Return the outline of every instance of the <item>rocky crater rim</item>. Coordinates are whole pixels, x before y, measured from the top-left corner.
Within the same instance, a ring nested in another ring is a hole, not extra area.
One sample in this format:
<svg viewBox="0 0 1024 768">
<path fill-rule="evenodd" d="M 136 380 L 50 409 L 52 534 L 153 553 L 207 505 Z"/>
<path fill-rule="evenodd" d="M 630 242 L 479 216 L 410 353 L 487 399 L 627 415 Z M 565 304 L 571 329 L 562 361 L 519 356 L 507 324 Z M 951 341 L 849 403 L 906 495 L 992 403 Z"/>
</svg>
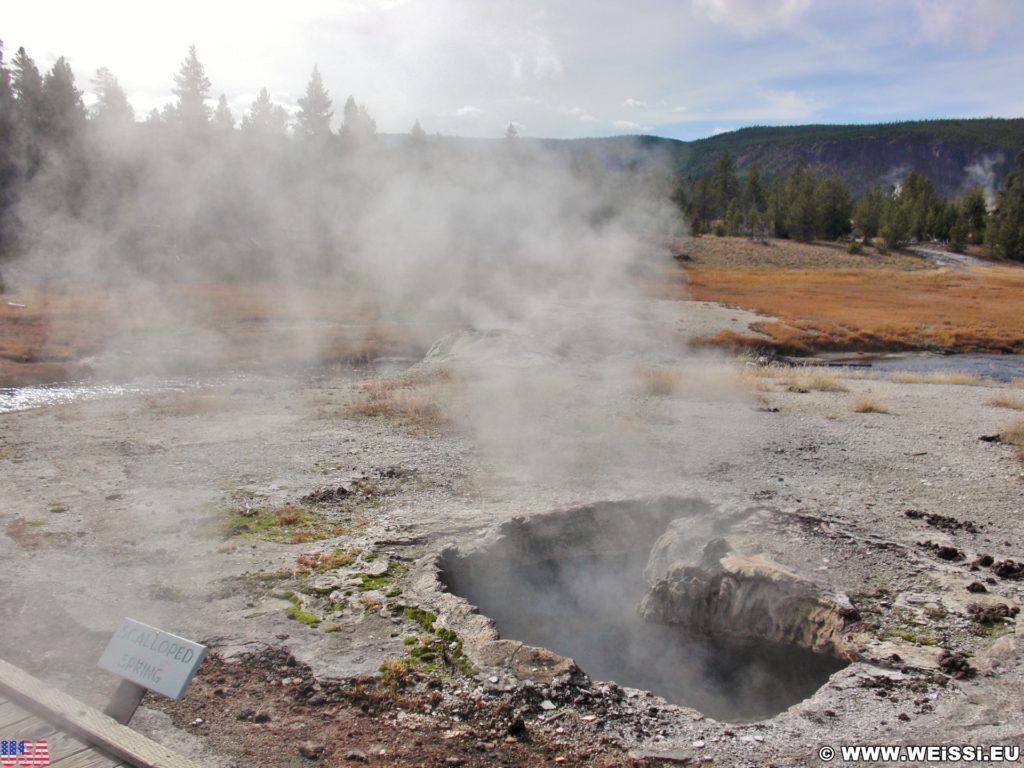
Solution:
<svg viewBox="0 0 1024 768">
<path fill-rule="evenodd" d="M 513 684 L 530 682 L 549 685 L 572 680 L 612 679 L 631 688 L 652 689 L 611 676 L 598 659 L 595 670 L 584 657 L 594 658 L 594 642 L 574 650 L 577 639 L 607 631 L 614 636 L 617 621 L 638 625 L 646 640 L 654 632 L 676 644 L 673 633 L 701 639 L 710 646 L 750 644 L 737 665 L 777 663 L 780 680 L 802 667 L 816 667 L 812 677 L 791 687 L 789 697 L 732 718 L 743 719 L 777 713 L 810 696 L 851 661 L 884 662 L 884 647 L 857 632 L 858 613 L 847 596 L 801 572 L 796 562 L 782 562 L 759 547 L 765 518 L 777 514 L 760 507 L 727 512 L 700 498 L 663 497 L 647 499 L 600 502 L 512 520 L 492 529 L 470 545 L 449 546 L 426 561 L 421 592 L 429 591 L 442 621 L 462 636 L 465 652 L 483 676 Z M 702 668 L 727 687 L 735 684 L 721 661 L 708 660 Z M 635 635 L 619 635 L 622 646 L 616 653 L 631 656 Z M 701 712 L 730 720 L 729 710 L 714 711 L 718 698 Z M 536 642 L 530 638 L 547 637 L 543 623 L 551 620 L 554 643 Z M 590 613 L 592 632 L 580 622 L 582 613 Z M 755 656 L 769 655 L 774 661 L 750 661 Z M 676 645 L 664 653 L 680 652 Z"/>
</svg>

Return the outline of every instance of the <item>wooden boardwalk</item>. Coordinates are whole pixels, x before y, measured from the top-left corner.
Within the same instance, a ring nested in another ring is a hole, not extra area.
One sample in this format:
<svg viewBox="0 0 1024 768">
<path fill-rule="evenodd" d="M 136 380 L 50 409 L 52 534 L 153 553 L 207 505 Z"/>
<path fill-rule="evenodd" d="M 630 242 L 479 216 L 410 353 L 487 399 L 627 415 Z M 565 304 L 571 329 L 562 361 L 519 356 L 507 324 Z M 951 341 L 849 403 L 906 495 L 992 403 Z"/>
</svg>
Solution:
<svg viewBox="0 0 1024 768">
<path fill-rule="evenodd" d="M 53 725 L 13 702 L 0 696 L 0 738 L 7 740 L 46 740 L 50 755 L 50 765 L 62 768 L 110 768 L 130 765 L 73 736 L 59 730 Z"/>
<path fill-rule="evenodd" d="M 198 768 L 191 761 L 121 724 L 106 715 L 43 683 L 20 669 L 0 660 L 0 740 L 46 741 L 50 758 L 49 765 L 59 768 Z"/>
</svg>

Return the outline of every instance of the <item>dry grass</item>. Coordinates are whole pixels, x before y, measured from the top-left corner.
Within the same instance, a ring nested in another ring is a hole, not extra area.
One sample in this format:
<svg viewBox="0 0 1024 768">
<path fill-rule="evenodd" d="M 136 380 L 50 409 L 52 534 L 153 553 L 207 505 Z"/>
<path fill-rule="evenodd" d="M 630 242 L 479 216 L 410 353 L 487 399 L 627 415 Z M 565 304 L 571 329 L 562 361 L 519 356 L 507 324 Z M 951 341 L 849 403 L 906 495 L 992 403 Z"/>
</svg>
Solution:
<svg viewBox="0 0 1024 768">
<path fill-rule="evenodd" d="M 744 371 L 743 377 L 749 381 L 756 380 L 773 379 L 788 391 L 814 391 L 837 392 L 848 391 L 838 371 L 829 368 L 816 366 L 809 366 L 802 368 L 795 368 L 788 366 L 769 365 L 767 366 L 751 366 Z M 754 387 L 760 391 L 767 391 L 767 387 L 759 386 Z"/>
<path fill-rule="evenodd" d="M 207 394 L 185 393 L 176 396 L 147 398 L 144 402 L 145 409 L 152 413 L 165 416 L 182 417 L 202 415 L 226 411 L 240 406 L 239 399 L 219 394 Z"/>
<path fill-rule="evenodd" d="M 988 405 L 998 407 L 1024 411 L 1024 397 L 1020 397 L 1006 394 L 1001 394 L 995 396 L 988 401 Z"/>
<path fill-rule="evenodd" d="M 734 354 L 753 352 L 776 346 L 772 338 L 750 334 L 742 334 L 726 328 L 708 336 L 696 336 L 689 339 L 690 344 L 699 347 L 713 347 L 726 350 Z"/>
<path fill-rule="evenodd" d="M 1024 460 L 1024 419 L 1020 419 L 1015 422 L 1003 430 L 1000 434 L 1000 441 L 1013 446 L 1017 448 L 1019 456 Z"/>
<path fill-rule="evenodd" d="M 888 405 L 885 400 L 873 395 L 868 394 L 857 397 L 852 404 L 852 410 L 856 413 L 889 413 Z"/>
<path fill-rule="evenodd" d="M 356 386 L 364 394 L 360 401 L 348 407 L 348 414 L 371 418 L 383 418 L 418 432 L 432 432 L 444 427 L 449 423 L 440 406 L 442 395 L 440 389 L 450 378 L 450 374 L 445 370 L 431 376 L 408 376 L 376 379 L 360 382 Z"/>
<path fill-rule="evenodd" d="M 1024 292 L 1024 268 L 1000 264 L 957 271 L 934 268 L 914 256 L 843 255 L 830 246 L 775 242 L 768 248 L 737 238 L 699 238 L 697 247 L 705 250 L 684 267 L 677 268 L 650 290 L 660 297 L 714 301 L 777 317 L 782 322 L 766 321 L 754 326 L 770 339 L 725 332 L 704 341 L 754 349 L 770 345 L 786 353 L 805 354 L 818 350 L 872 350 L 939 349 L 967 352 L 1024 351 L 1024 313 L 1010 311 Z"/>
<path fill-rule="evenodd" d="M 967 386 L 979 386 L 986 383 L 985 379 L 974 374 L 950 371 L 946 372 L 939 371 L 926 373 L 904 372 L 897 372 L 890 375 L 889 380 L 898 383 L 916 383 L 962 385 Z"/>
<path fill-rule="evenodd" d="M 700 267 L 782 269 L 857 269 L 872 270 L 885 269 L 918 270 L 930 268 L 928 263 L 916 256 L 900 253 L 891 253 L 883 256 L 876 253 L 849 254 L 844 246 L 834 243 L 804 243 L 786 240 L 772 240 L 767 244 L 756 243 L 743 237 L 702 237 L 686 240 L 678 247 L 689 256 L 693 265 Z"/>
<path fill-rule="evenodd" d="M 224 343 L 215 362 L 227 364 L 243 360 L 266 360 L 276 363 L 356 363 L 382 355 L 403 355 L 418 352 L 420 330 L 383 320 L 378 306 L 348 297 L 349 286 L 326 283 L 304 287 L 267 284 L 195 283 L 112 289 L 81 288 L 59 293 L 28 290 L 15 294 L 0 294 L 0 387 L 82 378 L 90 372 L 80 361 L 104 349 L 110 339 L 175 332 L 185 325 L 215 330 Z M 448 317 L 429 317 L 425 324 L 438 326 L 437 336 L 449 328 Z M 198 353 L 181 361 L 181 367 L 211 363 Z M 435 335 L 428 327 L 423 337 Z"/>
<path fill-rule="evenodd" d="M 644 395 L 651 396 L 668 396 L 677 392 L 684 381 L 684 374 L 677 369 L 662 367 L 644 369 L 640 373 L 641 390 Z"/>
<path fill-rule="evenodd" d="M 840 377 L 835 371 L 819 368 L 809 368 L 798 374 L 785 377 L 781 381 L 789 391 L 815 391 L 840 392 L 848 390 Z"/>
</svg>

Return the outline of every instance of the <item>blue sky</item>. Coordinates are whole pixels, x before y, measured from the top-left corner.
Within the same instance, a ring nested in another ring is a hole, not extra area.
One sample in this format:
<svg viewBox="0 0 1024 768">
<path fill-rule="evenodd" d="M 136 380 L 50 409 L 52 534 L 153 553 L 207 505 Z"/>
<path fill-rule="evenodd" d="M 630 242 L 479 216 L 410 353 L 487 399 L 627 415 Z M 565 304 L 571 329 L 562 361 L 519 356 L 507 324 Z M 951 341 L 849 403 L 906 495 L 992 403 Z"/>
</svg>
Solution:
<svg viewBox="0 0 1024 768">
<path fill-rule="evenodd" d="M 1024 116 L 1024 1 L 1012 0 L 613 0 L 297 0 L 265 10 L 263 4 L 180 0 L 165 6 L 137 2 L 18 4 L 6 9 L 0 32 L 8 61 L 19 44 L 45 69 L 61 54 L 69 59 L 84 90 L 97 67 L 106 66 L 120 79 L 140 117 L 171 99 L 172 77 L 193 42 L 213 84 L 213 97 L 224 92 L 237 119 L 248 109 L 260 87 L 267 87 L 273 99 L 293 111 L 315 62 L 339 113 L 349 93 L 366 105 L 383 132 L 406 132 L 417 118 L 428 132 L 472 136 L 499 136 L 512 121 L 524 136 L 574 137 L 645 133 L 690 140 L 749 125 L 890 121 L 941 117 Z"/>
</svg>

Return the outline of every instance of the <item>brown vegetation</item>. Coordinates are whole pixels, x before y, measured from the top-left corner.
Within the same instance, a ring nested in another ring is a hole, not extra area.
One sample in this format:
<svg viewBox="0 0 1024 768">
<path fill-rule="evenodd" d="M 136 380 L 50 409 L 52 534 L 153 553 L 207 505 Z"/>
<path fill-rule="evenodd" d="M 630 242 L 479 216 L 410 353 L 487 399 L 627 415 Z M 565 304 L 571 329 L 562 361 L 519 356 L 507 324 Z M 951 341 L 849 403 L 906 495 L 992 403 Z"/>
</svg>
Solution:
<svg viewBox="0 0 1024 768">
<path fill-rule="evenodd" d="M 645 369 L 640 372 L 641 388 L 643 394 L 650 396 L 667 396 L 676 392 L 683 381 L 683 373 L 675 368 L 658 367 Z"/>
<path fill-rule="evenodd" d="M 848 390 L 838 371 L 826 367 L 816 366 L 796 367 L 772 365 L 748 367 L 743 374 L 747 380 L 774 380 L 788 391 L 795 392 L 823 391 L 828 392 L 842 392 Z M 754 387 L 767 392 L 767 387 Z"/>
<path fill-rule="evenodd" d="M 215 413 L 234 409 L 240 407 L 239 399 L 220 394 L 179 393 L 168 396 L 147 398 L 145 401 L 146 409 L 153 413 L 168 416 L 183 417 Z"/>
<path fill-rule="evenodd" d="M 329 285 L 287 289 L 269 284 L 195 283 L 115 289 L 84 288 L 60 293 L 36 291 L 0 295 L 0 387 L 85 378 L 91 371 L 87 358 L 129 340 L 197 328 L 214 332 L 219 346 L 214 353 L 188 350 L 175 353 L 159 348 L 152 350 L 176 370 L 204 370 L 215 366 L 257 361 L 284 365 L 362 362 L 381 355 L 406 354 L 419 349 L 419 340 L 410 327 L 382 320 L 380 308 L 345 296 L 344 286 Z"/>
<path fill-rule="evenodd" d="M 911 383 L 944 384 L 968 386 L 979 386 L 987 383 L 983 378 L 977 375 L 964 372 L 944 371 L 937 371 L 929 373 L 907 372 L 897 372 L 890 375 L 889 379 L 896 383 Z"/>
<path fill-rule="evenodd" d="M 1024 419 L 1020 419 L 1007 427 L 1000 433 L 1000 441 L 1007 444 L 1015 446 L 1018 450 L 1019 455 L 1024 459 Z"/>
<path fill-rule="evenodd" d="M 848 254 L 837 247 L 773 241 L 765 247 L 740 238 L 703 237 L 687 243 L 691 261 L 673 270 L 668 281 L 653 290 L 661 297 L 715 301 L 779 318 L 755 324 L 754 328 L 768 339 L 726 332 L 697 341 L 741 348 L 773 347 L 786 354 L 806 354 L 820 350 L 889 350 L 938 349 L 963 352 L 1024 352 L 1024 314 L 1010 311 L 1024 293 L 1024 268 L 1006 265 L 977 267 L 957 271 L 935 268 L 918 257 L 900 254 L 884 256 Z"/>
<path fill-rule="evenodd" d="M 786 377 L 785 382 L 787 389 L 834 392 L 846 391 L 846 387 L 836 372 L 813 367 L 804 372 Z"/>
<path fill-rule="evenodd" d="M 872 395 L 868 394 L 857 397 L 854 401 L 852 407 L 853 411 L 857 413 L 888 413 L 888 406 L 884 400 Z"/>
<path fill-rule="evenodd" d="M 442 395 L 438 387 L 450 379 L 450 373 L 443 370 L 430 376 L 407 376 L 366 380 L 355 385 L 363 392 L 363 398 L 348 409 L 349 414 L 363 417 L 387 419 L 416 432 L 430 432 L 443 427 L 448 421 L 440 406 Z"/>
<path fill-rule="evenodd" d="M 1024 398 L 1001 394 L 994 397 L 987 402 L 992 406 L 1024 411 Z"/>
</svg>

